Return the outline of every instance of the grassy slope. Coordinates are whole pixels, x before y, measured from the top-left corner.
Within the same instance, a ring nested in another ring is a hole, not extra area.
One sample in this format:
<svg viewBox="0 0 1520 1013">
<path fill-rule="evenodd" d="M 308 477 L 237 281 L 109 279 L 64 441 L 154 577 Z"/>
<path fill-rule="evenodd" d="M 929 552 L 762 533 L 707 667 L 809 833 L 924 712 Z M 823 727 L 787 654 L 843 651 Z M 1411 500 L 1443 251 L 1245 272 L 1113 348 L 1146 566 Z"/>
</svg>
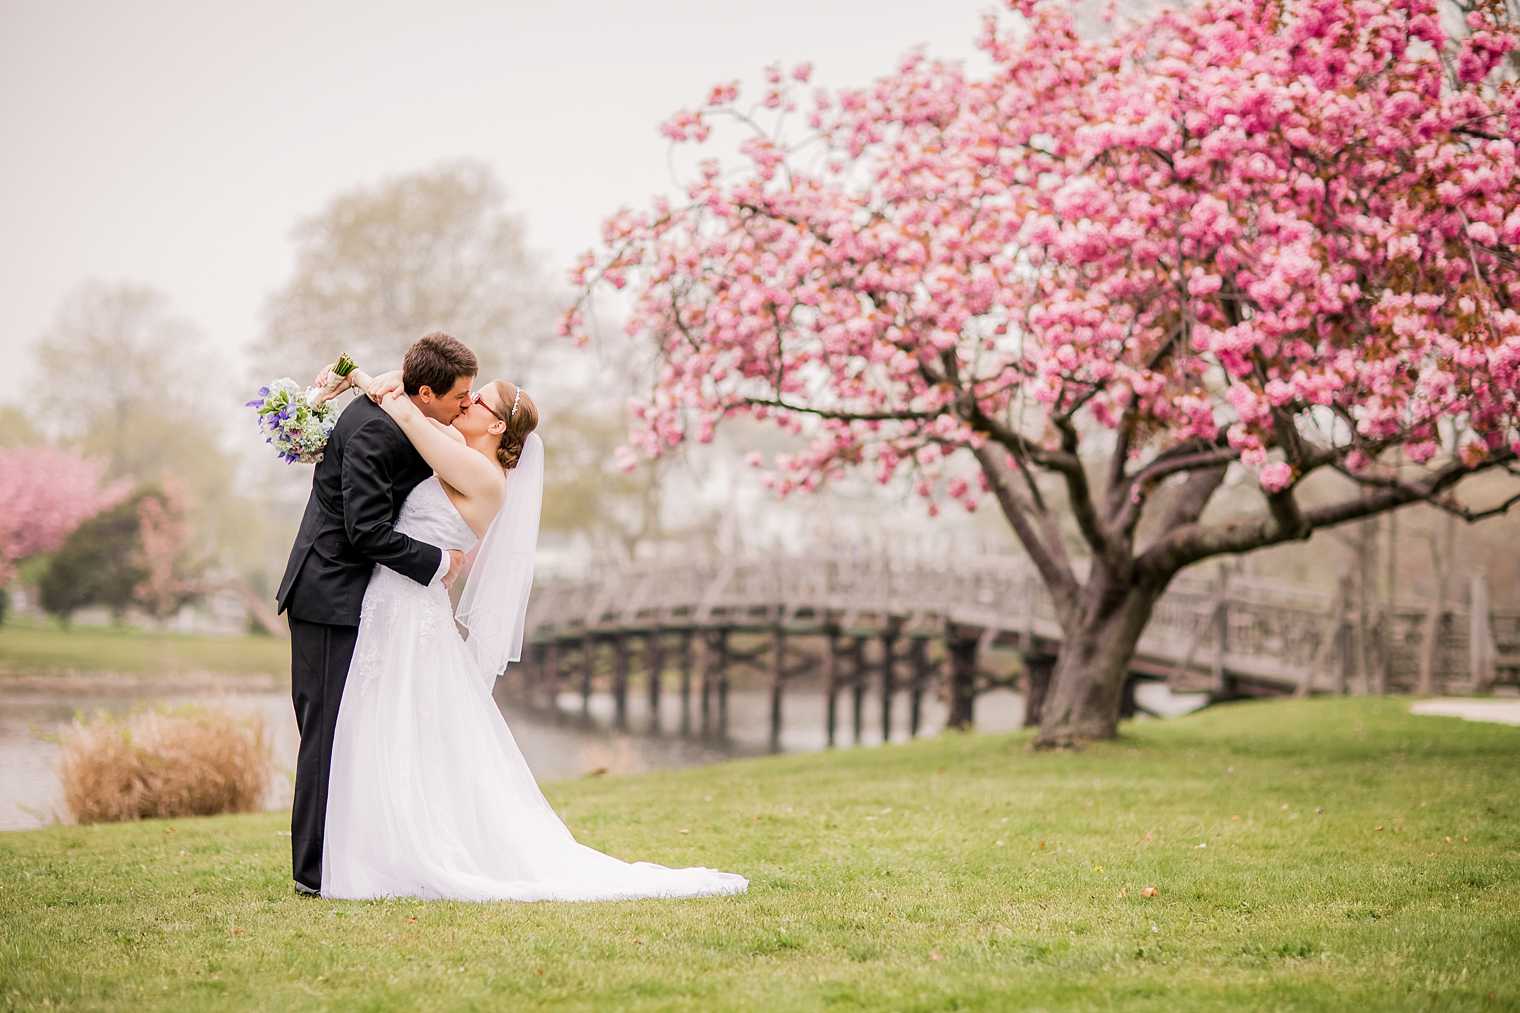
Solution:
<svg viewBox="0 0 1520 1013">
<path fill-rule="evenodd" d="M 134 629 L 76 626 L 66 630 L 56 625 L 13 620 L 0 627 L 0 679 L 8 674 L 32 675 L 65 672 L 108 672 L 155 677 L 194 673 L 287 675 L 290 663 L 288 641 L 267 636 L 226 636 L 152 632 Z"/>
<path fill-rule="evenodd" d="M 334 903 L 291 895 L 281 814 L 0 834 L 0 1006 L 215 1007 L 509 1008 L 552 1003 L 583 1009 L 1052 1008 L 1494 1008 L 1520 1005 L 1520 729 L 1408 716 L 1401 700 L 1319 700 L 1225 707 L 1177 722 L 1135 725 L 1125 740 L 1076 755 L 1028 754 L 1025 735 L 962 735 L 882 748 L 737 761 L 697 770 L 547 785 L 546 792 L 582 841 L 626 858 L 736 869 L 752 877 L 747 897 L 599 904 Z"/>
</svg>

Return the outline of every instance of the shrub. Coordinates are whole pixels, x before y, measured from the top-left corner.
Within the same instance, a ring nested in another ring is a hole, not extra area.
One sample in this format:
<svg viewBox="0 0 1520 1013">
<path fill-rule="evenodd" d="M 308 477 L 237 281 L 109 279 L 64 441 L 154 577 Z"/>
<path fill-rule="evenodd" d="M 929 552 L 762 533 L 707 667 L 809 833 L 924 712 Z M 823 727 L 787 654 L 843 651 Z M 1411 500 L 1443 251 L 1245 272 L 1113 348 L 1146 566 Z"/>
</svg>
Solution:
<svg viewBox="0 0 1520 1013">
<path fill-rule="evenodd" d="M 251 811 L 258 809 L 268 786 L 273 761 L 267 730 L 261 716 L 240 717 L 211 708 L 186 706 L 134 712 L 124 717 L 99 714 L 88 720 L 77 719 L 62 737 L 61 777 L 65 803 L 72 818 L 80 824 Z"/>
<path fill-rule="evenodd" d="M 138 552 L 140 503 L 147 493 L 138 493 L 86 521 L 71 534 L 55 554 L 39 585 L 42 608 L 67 622 L 75 610 L 94 605 L 107 606 L 118 620 L 132 602 L 134 590 L 146 576 Z"/>
</svg>

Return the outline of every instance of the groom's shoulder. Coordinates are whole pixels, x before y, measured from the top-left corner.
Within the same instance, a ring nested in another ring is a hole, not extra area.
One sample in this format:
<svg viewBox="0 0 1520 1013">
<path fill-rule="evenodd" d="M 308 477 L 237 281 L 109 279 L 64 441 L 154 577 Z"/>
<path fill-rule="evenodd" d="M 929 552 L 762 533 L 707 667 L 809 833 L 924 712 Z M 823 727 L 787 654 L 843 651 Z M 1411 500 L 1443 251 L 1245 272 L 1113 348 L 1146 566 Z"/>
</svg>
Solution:
<svg viewBox="0 0 1520 1013">
<path fill-rule="evenodd" d="M 337 426 L 346 432 L 350 432 L 376 419 L 390 419 L 383 410 L 366 396 L 358 396 L 341 412 Z"/>
<path fill-rule="evenodd" d="M 404 438 L 400 429 L 385 411 L 367 397 L 359 395 L 341 412 L 335 430 L 339 436 L 346 437 L 361 429 L 371 432 L 387 440 Z"/>
</svg>

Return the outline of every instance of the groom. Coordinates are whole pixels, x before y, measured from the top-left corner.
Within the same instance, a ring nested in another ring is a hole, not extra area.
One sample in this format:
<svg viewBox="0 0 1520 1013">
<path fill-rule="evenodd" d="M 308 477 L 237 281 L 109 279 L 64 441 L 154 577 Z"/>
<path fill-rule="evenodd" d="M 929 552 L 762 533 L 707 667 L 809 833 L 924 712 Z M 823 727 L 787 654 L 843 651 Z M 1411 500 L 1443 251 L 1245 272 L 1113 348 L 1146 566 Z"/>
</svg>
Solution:
<svg viewBox="0 0 1520 1013">
<path fill-rule="evenodd" d="M 294 887 L 299 894 L 319 896 L 330 761 L 338 711 L 358 631 L 361 604 L 374 564 L 384 565 L 424 585 L 441 578 L 451 583 L 462 563 L 462 554 L 415 540 L 393 529 L 400 507 L 411 490 L 433 473 L 392 419 L 367 397 L 359 396 L 343 411 L 315 468 L 312 491 L 277 596 L 278 612 L 288 611 L 292 649 L 292 696 L 300 736 L 291 827 Z M 433 332 L 416 341 L 405 354 L 402 377 L 405 392 L 426 416 L 448 425 L 465 409 L 478 365 L 472 350 L 445 333 Z"/>
</svg>

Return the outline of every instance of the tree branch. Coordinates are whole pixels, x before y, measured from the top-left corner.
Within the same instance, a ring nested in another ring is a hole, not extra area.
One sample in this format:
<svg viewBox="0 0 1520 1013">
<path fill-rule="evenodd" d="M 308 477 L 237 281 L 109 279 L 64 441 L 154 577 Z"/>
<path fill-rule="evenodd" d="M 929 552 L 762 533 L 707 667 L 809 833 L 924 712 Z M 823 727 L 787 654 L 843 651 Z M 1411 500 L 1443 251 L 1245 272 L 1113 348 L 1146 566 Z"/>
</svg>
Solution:
<svg viewBox="0 0 1520 1013">
<path fill-rule="evenodd" d="M 908 411 L 854 412 L 842 410 L 815 408 L 791 404 L 778 398 L 774 399 L 751 397 L 741 398 L 742 403 L 754 406 L 781 409 L 788 411 L 815 415 L 823 418 L 847 421 L 920 421 L 932 419 L 944 414 L 944 410 L 929 412 Z"/>
<path fill-rule="evenodd" d="M 1400 483 L 1383 487 L 1374 494 L 1302 511 L 1292 499 L 1281 500 L 1282 494 L 1268 498 L 1271 511 L 1268 517 L 1208 527 L 1195 523 L 1181 525 L 1163 536 L 1141 556 L 1140 565 L 1152 573 L 1165 574 L 1214 556 L 1239 553 L 1307 537 L 1315 531 L 1368 517 L 1412 502 L 1431 501 L 1463 479 L 1493 467 L 1508 466 L 1515 456 L 1508 451 L 1471 468 L 1457 461 L 1436 472 L 1421 484 Z M 1475 519 L 1490 512 L 1473 513 Z"/>
<path fill-rule="evenodd" d="M 1032 522 L 1031 517 L 1040 513 L 1048 518 L 1048 513 L 1037 510 L 1019 494 L 1009 480 L 1007 464 L 998 458 L 998 449 L 985 445 L 971 451 L 981 465 L 990 487 L 1003 512 L 1043 579 L 1063 620 L 1075 612 L 1078 594 L 1078 585 L 1060 542 L 1058 531 L 1047 529 L 1043 539 Z"/>
<path fill-rule="evenodd" d="M 1228 470 L 1226 466 L 1218 465 L 1210 468 L 1200 469 L 1188 477 L 1162 519 L 1161 531 L 1171 531 L 1183 525 L 1195 523 L 1202 515 L 1213 495 L 1222 485 Z"/>
<path fill-rule="evenodd" d="M 1226 466 L 1238 458 L 1238 451 L 1226 446 L 1189 451 L 1189 445 L 1185 444 L 1173 448 L 1154 459 L 1111 491 L 1110 496 L 1115 530 L 1131 531 L 1138 522 L 1151 489 L 1173 474 L 1200 470 L 1207 471 Z"/>
<path fill-rule="evenodd" d="M 1079 529 L 1095 555 L 1116 575 L 1124 574 L 1131 562 L 1130 554 L 1114 540 L 1096 510 L 1089 481 L 1078 454 L 1080 444 L 1078 434 L 1068 418 L 1055 417 L 1053 421 L 1061 435 L 1063 455 L 1074 465 L 1055 468 L 1065 479 L 1069 502 Z"/>
<path fill-rule="evenodd" d="M 1121 486 L 1135 427 L 1135 410 L 1132 406 L 1127 408 L 1120 420 L 1116 435 L 1116 443 L 1110 459 L 1108 473 L 1108 488 L 1111 494 Z M 1110 513 L 1118 512 L 1110 509 Z"/>
<path fill-rule="evenodd" d="M 1494 507 L 1479 511 L 1467 507 L 1450 496 L 1443 496 L 1438 493 L 1430 494 L 1419 487 L 1401 480 L 1395 476 L 1379 476 L 1353 473 L 1339 464 L 1335 470 L 1363 486 L 1391 490 L 1403 490 L 1411 496 L 1411 502 L 1418 500 L 1470 523 L 1506 513 L 1510 507 L 1520 502 L 1520 492 L 1510 496 Z M 1512 474 L 1516 473 L 1513 466 L 1505 464 L 1502 469 Z"/>
</svg>

